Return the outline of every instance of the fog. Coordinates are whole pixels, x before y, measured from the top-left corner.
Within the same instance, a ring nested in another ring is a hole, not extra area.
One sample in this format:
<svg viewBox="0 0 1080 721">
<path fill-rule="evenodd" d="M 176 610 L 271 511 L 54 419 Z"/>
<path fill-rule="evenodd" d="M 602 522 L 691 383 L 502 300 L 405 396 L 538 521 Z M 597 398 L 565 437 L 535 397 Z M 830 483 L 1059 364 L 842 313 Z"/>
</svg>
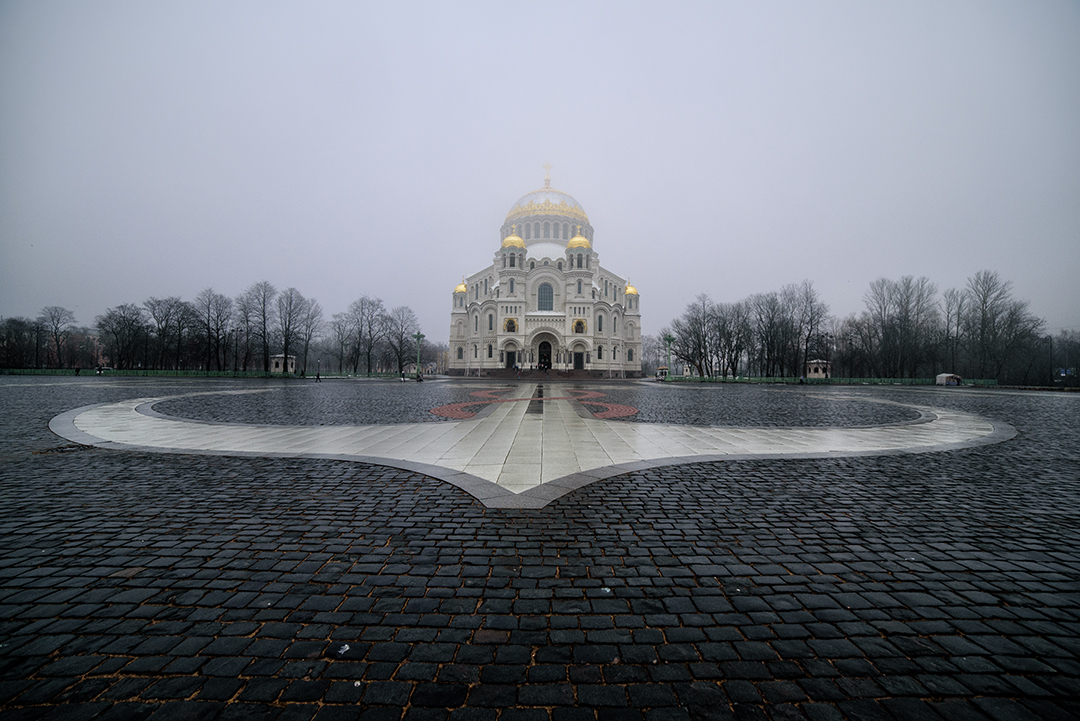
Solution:
<svg viewBox="0 0 1080 721">
<path fill-rule="evenodd" d="M 430 341 L 446 341 L 453 286 L 492 261 L 504 217 L 518 197 L 543 186 L 544 164 L 550 162 L 552 186 L 579 200 L 595 228 L 595 247 L 605 267 L 630 278 L 640 292 L 644 332 L 655 333 L 700 292 L 728 302 L 810 278 L 837 316 L 857 312 L 871 280 L 926 275 L 945 291 L 985 268 L 999 271 L 1053 332 L 1080 328 L 1080 9 L 1076 2 L 728 3 L 174 3 L 33 1 L 0 3 L 0 316 L 34 316 L 47 304 L 71 308 L 82 326 L 112 305 L 174 295 L 189 299 L 208 286 L 231 297 L 261 279 L 317 299 L 330 317 L 363 293 L 414 309 Z"/>
</svg>

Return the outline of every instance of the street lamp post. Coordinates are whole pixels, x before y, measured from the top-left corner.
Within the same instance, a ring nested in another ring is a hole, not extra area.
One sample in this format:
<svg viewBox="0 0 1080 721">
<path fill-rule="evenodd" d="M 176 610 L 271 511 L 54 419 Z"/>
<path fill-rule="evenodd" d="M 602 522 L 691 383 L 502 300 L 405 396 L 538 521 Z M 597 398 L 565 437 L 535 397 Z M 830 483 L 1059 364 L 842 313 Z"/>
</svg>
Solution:
<svg viewBox="0 0 1080 721">
<path fill-rule="evenodd" d="M 416 338 L 417 348 L 417 357 L 416 366 L 417 378 L 420 379 L 420 360 L 421 342 L 426 336 L 418 331 L 412 337 Z"/>
<path fill-rule="evenodd" d="M 671 358 L 671 345 L 675 340 L 674 336 L 668 334 L 663 337 L 663 341 L 664 341 L 667 347 L 667 361 L 668 373 L 669 377 L 672 373 Z"/>
</svg>

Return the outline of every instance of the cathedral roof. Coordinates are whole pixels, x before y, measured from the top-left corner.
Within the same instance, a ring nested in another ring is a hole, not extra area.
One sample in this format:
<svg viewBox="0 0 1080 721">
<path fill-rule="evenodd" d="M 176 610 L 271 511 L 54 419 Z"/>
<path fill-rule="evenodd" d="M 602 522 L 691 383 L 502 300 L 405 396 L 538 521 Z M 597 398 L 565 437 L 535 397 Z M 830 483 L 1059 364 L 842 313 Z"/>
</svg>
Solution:
<svg viewBox="0 0 1080 721">
<path fill-rule="evenodd" d="M 586 213 L 579 203 L 571 196 L 563 192 L 549 187 L 545 187 L 527 194 L 517 201 L 509 212 L 506 218 L 507 222 L 520 217 L 536 215 L 556 215 L 565 216 L 589 222 Z"/>
<path fill-rule="evenodd" d="M 565 252 L 565 248 L 561 243 L 547 241 L 549 242 L 539 242 L 531 244 L 528 248 L 528 257 L 540 259 L 545 257 L 553 259 L 561 259 Z"/>
</svg>

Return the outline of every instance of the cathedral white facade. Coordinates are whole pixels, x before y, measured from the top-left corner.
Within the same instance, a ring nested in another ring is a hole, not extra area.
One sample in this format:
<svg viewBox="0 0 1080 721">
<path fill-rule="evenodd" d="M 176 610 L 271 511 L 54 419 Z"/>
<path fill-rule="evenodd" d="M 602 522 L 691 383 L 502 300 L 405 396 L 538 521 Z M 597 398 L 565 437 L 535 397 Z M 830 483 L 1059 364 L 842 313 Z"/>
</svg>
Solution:
<svg viewBox="0 0 1080 721">
<path fill-rule="evenodd" d="M 450 354 L 449 372 L 453 375 L 482 375 L 491 370 L 506 368 L 576 370 L 606 377 L 638 377 L 641 373 L 641 328 L 638 290 L 602 265 L 593 244 L 593 229 L 582 206 L 571 196 L 550 187 L 550 178 L 545 178 L 545 187 L 521 197 L 511 208 L 500 230 L 500 244 L 490 265 L 464 279 L 453 291 L 449 346 Z"/>
</svg>

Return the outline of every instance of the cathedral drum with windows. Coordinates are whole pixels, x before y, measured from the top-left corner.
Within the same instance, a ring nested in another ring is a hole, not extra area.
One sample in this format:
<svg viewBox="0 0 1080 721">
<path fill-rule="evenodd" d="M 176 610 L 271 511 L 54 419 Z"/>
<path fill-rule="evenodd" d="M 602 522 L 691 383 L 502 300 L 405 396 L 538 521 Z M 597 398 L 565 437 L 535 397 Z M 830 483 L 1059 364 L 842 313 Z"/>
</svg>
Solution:
<svg viewBox="0 0 1080 721">
<path fill-rule="evenodd" d="M 550 178 L 546 178 L 544 188 L 523 196 L 510 210 L 500 232 L 501 243 L 491 265 L 465 279 L 454 290 L 451 316 L 449 373 L 453 375 L 482 375 L 491 370 L 506 368 L 576 370 L 603 377 L 641 377 L 641 328 L 638 290 L 601 265 L 593 244 L 593 229 L 581 205 L 573 197 L 550 187 Z"/>
</svg>

